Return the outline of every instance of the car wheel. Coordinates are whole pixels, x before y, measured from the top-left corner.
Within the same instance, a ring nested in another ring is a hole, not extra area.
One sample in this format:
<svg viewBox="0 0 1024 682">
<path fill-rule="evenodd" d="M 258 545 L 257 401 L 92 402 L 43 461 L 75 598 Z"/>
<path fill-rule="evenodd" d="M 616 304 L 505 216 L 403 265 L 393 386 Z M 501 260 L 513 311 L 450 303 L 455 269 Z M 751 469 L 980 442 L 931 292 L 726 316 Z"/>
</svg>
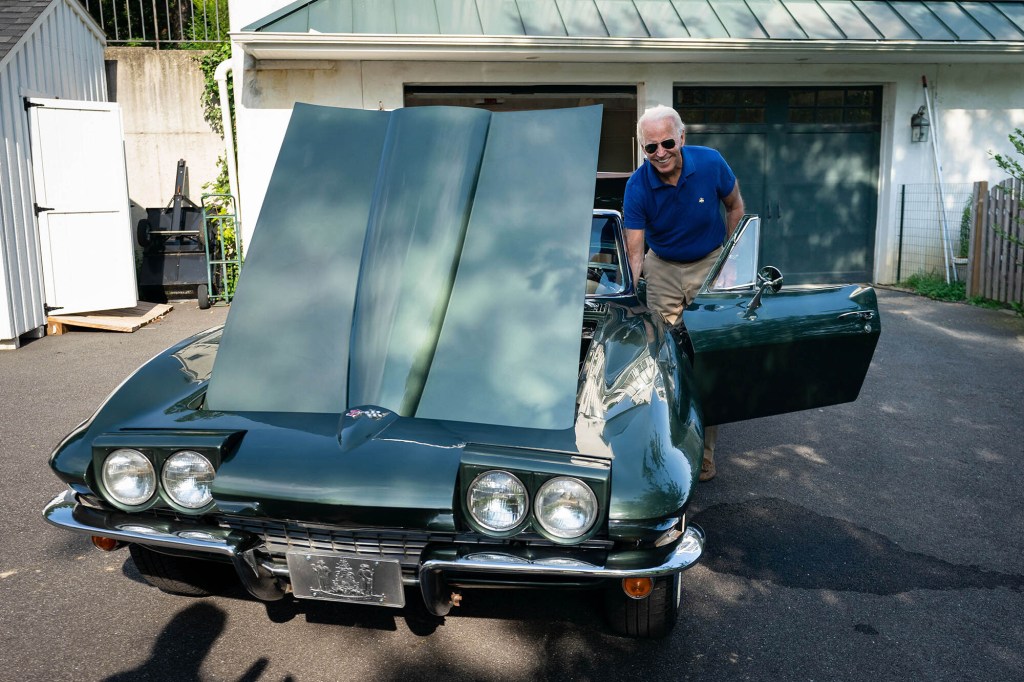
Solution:
<svg viewBox="0 0 1024 682">
<path fill-rule="evenodd" d="M 233 568 L 214 562 L 162 554 L 136 544 L 129 544 L 129 551 L 137 570 L 148 583 L 166 593 L 178 595 L 198 597 L 207 596 L 227 586 L 233 577 Z"/>
<path fill-rule="evenodd" d="M 151 224 L 148 219 L 141 219 L 138 223 L 136 229 L 136 240 L 139 246 L 144 249 L 151 245 L 151 238 L 150 234 Z"/>
<path fill-rule="evenodd" d="M 209 297 L 208 284 L 199 284 L 197 287 L 197 297 L 198 307 L 203 310 L 209 309 L 211 305 Z"/>
<path fill-rule="evenodd" d="M 671 575 L 656 579 L 651 594 L 643 599 L 633 599 L 626 595 L 618 583 L 606 591 L 606 612 L 609 623 L 613 631 L 621 635 L 638 638 L 658 638 L 666 636 L 676 624 L 682 589 L 681 573 Z"/>
</svg>

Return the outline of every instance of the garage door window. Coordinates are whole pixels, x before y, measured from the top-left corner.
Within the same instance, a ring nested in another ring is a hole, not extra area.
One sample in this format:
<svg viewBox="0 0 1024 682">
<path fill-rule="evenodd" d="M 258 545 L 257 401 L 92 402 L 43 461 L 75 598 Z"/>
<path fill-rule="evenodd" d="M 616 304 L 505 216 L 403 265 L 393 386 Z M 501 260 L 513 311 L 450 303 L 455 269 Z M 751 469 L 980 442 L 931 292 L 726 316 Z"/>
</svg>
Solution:
<svg viewBox="0 0 1024 682">
<path fill-rule="evenodd" d="M 708 88 L 689 88 L 676 90 L 676 107 L 686 124 L 757 124 L 765 122 L 766 106 L 766 89 L 730 89 Z"/>
<path fill-rule="evenodd" d="M 789 90 L 788 102 L 787 123 L 849 124 L 859 124 L 880 121 L 880 107 L 876 107 L 875 91 L 871 89 L 828 89 Z"/>
</svg>

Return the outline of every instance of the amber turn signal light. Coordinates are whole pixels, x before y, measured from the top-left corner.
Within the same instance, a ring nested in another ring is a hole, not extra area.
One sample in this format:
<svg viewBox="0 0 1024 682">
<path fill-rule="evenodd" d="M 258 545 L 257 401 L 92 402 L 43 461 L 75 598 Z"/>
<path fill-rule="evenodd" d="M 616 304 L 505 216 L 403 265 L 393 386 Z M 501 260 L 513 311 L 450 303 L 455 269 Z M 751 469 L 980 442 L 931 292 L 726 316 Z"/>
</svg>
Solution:
<svg viewBox="0 0 1024 682">
<path fill-rule="evenodd" d="M 622 587 L 627 596 L 634 599 L 641 599 L 646 597 L 652 592 L 653 586 L 653 580 L 650 578 L 626 578 L 622 580 Z"/>
<path fill-rule="evenodd" d="M 120 542 L 110 538 L 99 536 L 91 536 L 92 544 L 99 549 L 107 552 L 116 550 L 124 545 Z"/>
</svg>

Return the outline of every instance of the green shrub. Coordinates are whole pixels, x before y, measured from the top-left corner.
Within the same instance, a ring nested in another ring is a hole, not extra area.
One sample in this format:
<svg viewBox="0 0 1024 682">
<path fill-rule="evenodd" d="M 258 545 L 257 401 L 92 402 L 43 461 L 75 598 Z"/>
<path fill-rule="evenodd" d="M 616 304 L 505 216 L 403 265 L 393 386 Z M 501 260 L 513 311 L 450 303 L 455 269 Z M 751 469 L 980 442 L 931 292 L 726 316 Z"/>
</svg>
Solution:
<svg viewBox="0 0 1024 682">
<path fill-rule="evenodd" d="M 966 300 L 966 284 L 962 282 L 947 283 L 943 277 L 934 273 L 929 274 L 914 274 L 900 284 L 919 294 L 935 300 L 957 302 Z"/>
<path fill-rule="evenodd" d="M 973 198 L 967 200 L 961 212 L 961 216 L 958 245 L 956 257 L 961 258 L 968 258 L 970 250 L 970 234 L 973 210 Z"/>
</svg>

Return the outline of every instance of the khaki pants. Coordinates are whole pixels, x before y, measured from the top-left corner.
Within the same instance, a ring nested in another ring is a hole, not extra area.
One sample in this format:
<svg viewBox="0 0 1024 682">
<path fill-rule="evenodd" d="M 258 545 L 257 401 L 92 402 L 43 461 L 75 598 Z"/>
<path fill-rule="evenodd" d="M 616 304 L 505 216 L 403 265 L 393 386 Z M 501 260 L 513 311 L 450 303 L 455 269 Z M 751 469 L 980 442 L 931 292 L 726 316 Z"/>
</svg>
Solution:
<svg viewBox="0 0 1024 682">
<path fill-rule="evenodd" d="M 669 325 L 675 324 L 686 307 L 692 302 L 721 252 L 720 246 L 700 260 L 687 263 L 679 263 L 661 259 L 650 249 L 645 256 L 643 269 L 647 285 L 647 306 L 661 315 Z M 717 438 L 717 425 L 705 428 L 704 460 L 709 463 L 713 461 L 715 445 Z"/>
<path fill-rule="evenodd" d="M 661 259 L 651 249 L 646 254 L 643 268 L 647 285 L 647 303 L 649 308 L 661 314 L 669 325 L 675 324 L 682 312 L 693 300 L 721 252 L 721 246 L 700 260 L 687 263 L 674 262 Z"/>
</svg>

